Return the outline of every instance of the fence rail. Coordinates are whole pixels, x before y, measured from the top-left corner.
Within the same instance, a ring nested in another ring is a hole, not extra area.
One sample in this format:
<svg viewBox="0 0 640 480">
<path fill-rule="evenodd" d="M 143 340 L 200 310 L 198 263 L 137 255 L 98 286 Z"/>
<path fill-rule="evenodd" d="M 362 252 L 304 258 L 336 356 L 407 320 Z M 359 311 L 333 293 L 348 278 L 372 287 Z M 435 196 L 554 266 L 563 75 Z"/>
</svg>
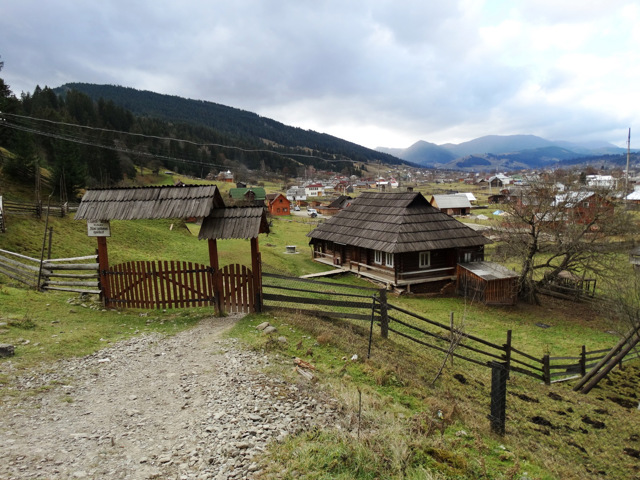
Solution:
<svg viewBox="0 0 640 480">
<path fill-rule="evenodd" d="M 69 258 L 39 260 L 28 256 L 5 250 L 0 249 L 0 272 L 12 279 L 35 289 L 66 291 L 77 293 L 94 294 L 100 294 L 97 255 Z M 88 263 L 76 263 L 85 260 L 93 260 Z"/>
<path fill-rule="evenodd" d="M 40 202 L 31 203 L 25 202 L 16 202 L 4 200 L 3 204 L 3 208 L 0 208 L 3 218 L 10 214 L 21 215 L 32 215 L 39 217 L 48 212 L 57 216 L 64 217 L 70 213 L 78 210 L 78 204 L 71 204 L 67 202 L 59 204 L 49 205 L 49 206 Z"/>
<path fill-rule="evenodd" d="M 310 279 L 304 279 L 272 273 L 262 273 L 262 280 L 264 305 L 268 308 L 277 308 L 290 311 L 302 312 L 316 316 L 336 317 L 370 321 L 373 297 L 379 293 L 379 289 L 349 285 Z"/>
</svg>

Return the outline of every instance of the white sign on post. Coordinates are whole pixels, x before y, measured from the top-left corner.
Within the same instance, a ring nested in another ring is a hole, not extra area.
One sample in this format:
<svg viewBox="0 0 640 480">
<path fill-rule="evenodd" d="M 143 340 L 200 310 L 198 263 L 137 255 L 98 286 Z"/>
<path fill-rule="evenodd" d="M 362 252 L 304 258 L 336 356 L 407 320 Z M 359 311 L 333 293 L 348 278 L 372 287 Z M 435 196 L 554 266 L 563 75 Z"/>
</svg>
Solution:
<svg viewBox="0 0 640 480">
<path fill-rule="evenodd" d="M 87 221 L 88 233 L 88 237 L 111 237 L 110 230 L 110 225 L 109 221 Z"/>
</svg>

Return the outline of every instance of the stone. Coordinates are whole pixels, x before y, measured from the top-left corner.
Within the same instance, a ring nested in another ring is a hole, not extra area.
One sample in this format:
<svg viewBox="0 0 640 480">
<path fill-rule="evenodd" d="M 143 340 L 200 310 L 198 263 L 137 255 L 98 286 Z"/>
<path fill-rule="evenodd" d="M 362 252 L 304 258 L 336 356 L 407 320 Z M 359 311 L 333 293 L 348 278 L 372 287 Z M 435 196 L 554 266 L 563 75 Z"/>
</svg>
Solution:
<svg viewBox="0 0 640 480">
<path fill-rule="evenodd" d="M 286 344 L 287 342 L 287 338 L 283 336 L 279 336 L 281 337 L 278 337 L 277 341 L 281 343 Z"/>
<path fill-rule="evenodd" d="M 14 356 L 15 354 L 15 349 L 14 345 L 10 344 L 0 344 L 0 357 L 7 357 Z"/>
<path fill-rule="evenodd" d="M 263 334 L 270 334 L 276 332 L 277 330 L 276 328 L 272 326 L 268 326 L 263 330 Z"/>
<path fill-rule="evenodd" d="M 268 322 L 264 322 L 255 327 L 257 328 L 255 329 L 261 330 L 261 331 L 266 329 L 266 328 L 270 326 L 270 323 Z"/>
</svg>

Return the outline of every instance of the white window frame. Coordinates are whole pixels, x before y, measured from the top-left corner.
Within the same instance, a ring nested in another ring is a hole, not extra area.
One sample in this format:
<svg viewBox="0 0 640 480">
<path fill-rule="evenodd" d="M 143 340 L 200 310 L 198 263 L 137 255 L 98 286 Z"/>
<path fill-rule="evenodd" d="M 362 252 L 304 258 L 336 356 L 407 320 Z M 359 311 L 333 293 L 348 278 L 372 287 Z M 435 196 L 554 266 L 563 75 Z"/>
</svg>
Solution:
<svg viewBox="0 0 640 480">
<path fill-rule="evenodd" d="M 374 253 L 374 263 L 378 264 L 382 264 L 382 259 L 383 255 L 381 254 L 384 252 L 377 250 L 375 250 Z"/>
<path fill-rule="evenodd" d="M 395 266 L 394 265 L 394 254 L 392 253 L 386 253 L 385 256 L 385 262 L 386 266 L 391 267 Z"/>
<path fill-rule="evenodd" d="M 429 251 L 419 252 L 419 264 L 420 268 L 427 268 L 431 266 L 431 252 Z M 426 262 L 425 260 L 426 257 Z"/>
<path fill-rule="evenodd" d="M 473 258 L 473 252 L 464 252 L 463 255 L 463 263 L 468 263 L 472 262 Z"/>
</svg>

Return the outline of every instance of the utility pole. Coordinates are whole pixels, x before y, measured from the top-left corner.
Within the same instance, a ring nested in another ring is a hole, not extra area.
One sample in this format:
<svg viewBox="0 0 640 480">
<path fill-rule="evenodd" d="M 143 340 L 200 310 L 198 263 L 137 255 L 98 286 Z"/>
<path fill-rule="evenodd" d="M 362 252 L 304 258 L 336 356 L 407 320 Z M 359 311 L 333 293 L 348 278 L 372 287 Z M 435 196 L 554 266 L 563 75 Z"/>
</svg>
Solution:
<svg viewBox="0 0 640 480">
<path fill-rule="evenodd" d="M 625 179 L 625 203 L 627 202 L 626 198 L 629 193 L 628 188 L 629 175 L 630 159 L 630 127 L 628 131 L 627 152 L 626 174 Z"/>
</svg>

